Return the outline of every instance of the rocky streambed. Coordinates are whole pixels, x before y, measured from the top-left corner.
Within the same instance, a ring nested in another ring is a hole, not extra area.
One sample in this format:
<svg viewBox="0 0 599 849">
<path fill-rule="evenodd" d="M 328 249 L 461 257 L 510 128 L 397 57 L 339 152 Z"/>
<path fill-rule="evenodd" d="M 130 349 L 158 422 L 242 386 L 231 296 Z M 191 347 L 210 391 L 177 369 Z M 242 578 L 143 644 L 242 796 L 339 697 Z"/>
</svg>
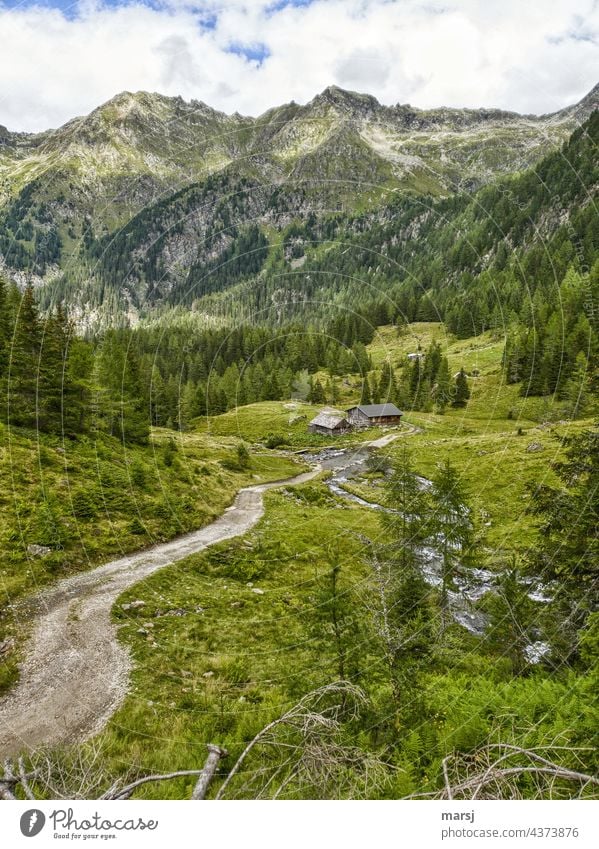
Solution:
<svg viewBox="0 0 599 849">
<path fill-rule="evenodd" d="M 355 448 L 340 449 L 326 448 L 318 452 L 303 453 L 303 458 L 308 462 L 318 464 L 331 475 L 323 482 L 333 494 L 363 507 L 377 511 L 389 511 L 387 507 L 372 499 L 367 500 L 346 489 L 347 484 L 360 478 L 365 472 L 370 450 L 366 444 Z M 477 602 L 487 593 L 493 591 L 497 584 L 497 573 L 481 568 L 469 568 L 454 581 L 456 589 L 449 592 L 449 602 L 453 618 L 471 633 L 483 637 L 489 625 L 488 616 L 477 607 Z M 442 555 L 432 540 L 423 550 L 423 577 L 429 585 L 437 587 L 442 584 Z M 549 646 L 540 640 L 527 645 L 526 654 L 530 663 L 537 663 L 549 650 Z M 531 581 L 528 586 L 528 596 L 535 602 L 544 603 L 550 600 L 540 583 Z M 422 487 L 428 487 L 431 481 L 421 477 Z"/>
</svg>

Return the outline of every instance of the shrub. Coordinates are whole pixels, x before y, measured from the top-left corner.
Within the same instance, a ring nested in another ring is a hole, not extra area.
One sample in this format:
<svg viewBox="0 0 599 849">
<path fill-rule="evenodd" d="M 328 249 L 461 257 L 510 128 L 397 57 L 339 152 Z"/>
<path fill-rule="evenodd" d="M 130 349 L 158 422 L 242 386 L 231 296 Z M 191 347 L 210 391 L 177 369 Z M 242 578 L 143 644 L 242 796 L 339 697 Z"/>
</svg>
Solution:
<svg viewBox="0 0 599 849">
<path fill-rule="evenodd" d="M 237 447 L 237 461 L 239 469 L 247 469 L 250 465 L 250 454 L 244 442 L 240 442 Z"/>
<path fill-rule="evenodd" d="M 266 436 L 264 443 L 265 447 L 269 449 L 274 449 L 284 445 L 288 445 L 289 443 L 287 439 L 284 435 L 280 434 L 271 433 Z"/>
<path fill-rule="evenodd" d="M 165 466 L 169 467 L 173 466 L 175 456 L 177 452 L 177 448 L 173 439 L 171 437 L 165 444 L 163 450 L 163 461 Z"/>
<path fill-rule="evenodd" d="M 72 512 L 75 517 L 82 519 L 94 518 L 97 513 L 97 499 L 93 491 L 89 490 L 78 490 L 72 494 Z"/>
<path fill-rule="evenodd" d="M 145 488 L 146 482 L 146 471 L 143 465 L 138 461 L 133 463 L 131 470 L 131 479 L 134 485 L 142 489 Z"/>
<path fill-rule="evenodd" d="M 136 535 L 145 535 L 146 530 L 141 522 L 138 517 L 134 517 L 132 521 L 130 522 L 129 527 L 129 532 Z"/>
</svg>

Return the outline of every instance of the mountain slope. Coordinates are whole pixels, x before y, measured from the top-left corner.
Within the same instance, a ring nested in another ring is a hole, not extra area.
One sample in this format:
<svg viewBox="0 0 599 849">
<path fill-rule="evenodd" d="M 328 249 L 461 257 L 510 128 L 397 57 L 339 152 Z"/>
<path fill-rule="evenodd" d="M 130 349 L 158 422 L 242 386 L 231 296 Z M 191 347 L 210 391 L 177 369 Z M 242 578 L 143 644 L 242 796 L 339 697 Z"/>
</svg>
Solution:
<svg viewBox="0 0 599 849">
<path fill-rule="evenodd" d="M 374 97 L 329 87 L 306 105 L 289 104 L 272 109 L 256 119 L 218 112 L 202 103 L 146 93 L 122 93 L 87 116 L 76 118 L 58 129 L 32 135 L 0 130 L 0 264 L 21 282 L 29 274 L 40 283 L 52 283 L 52 291 L 78 292 L 74 300 L 82 307 L 86 290 L 92 304 L 102 303 L 107 280 L 137 308 L 165 297 L 186 277 L 188 267 L 213 260 L 257 220 L 261 227 L 281 230 L 296 216 L 373 207 L 388 203 L 390 191 L 413 196 L 445 197 L 473 190 L 502 176 L 525 169 L 559 146 L 599 103 L 598 87 L 577 105 L 548 116 L 523 116 L 498 110 L 415 109 L 407 105 L 382 106 Z M 158 276 L 165 278 L 158 291 L 141 266 L 152 264 L 159 253 L 156 240 L 162 245 Z M 126 251 L 120 246 L 116 263 L 112 245 L 121 243 L 124 231 L 129 233 Z"/>
</svg>

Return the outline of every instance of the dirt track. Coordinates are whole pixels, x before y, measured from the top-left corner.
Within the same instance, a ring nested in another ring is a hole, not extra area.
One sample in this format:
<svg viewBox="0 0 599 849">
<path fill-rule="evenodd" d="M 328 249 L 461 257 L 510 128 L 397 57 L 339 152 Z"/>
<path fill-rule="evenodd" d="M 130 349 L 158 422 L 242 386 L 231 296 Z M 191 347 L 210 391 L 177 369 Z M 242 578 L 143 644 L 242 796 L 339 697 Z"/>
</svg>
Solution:
<svg viewBox="0 0 599 849">
<path fill-rule="evenodd" d="M 111 623 L 110 612 L 117 597 L 126 589 L 161 568 L 226 539 L 241 535 L 257 523 L 263 513 L 263 492 L 274 487 L 307 481 L 318 473 L 318 469 L 284 480 L 241 489 L 234 502 L 219 519 L 201 529 L 170 541 L 110 562 L 93 570 L 62 581 L 39 598 L 34 631 L 18 685 L 0 704 L 0 758 L 42 746 L 74 742 L 88 737 L 99 731 L 121 703 L 127 690 L 131 661 L 127 650 L 118 640 L 115 626 Z"/>
</svg>

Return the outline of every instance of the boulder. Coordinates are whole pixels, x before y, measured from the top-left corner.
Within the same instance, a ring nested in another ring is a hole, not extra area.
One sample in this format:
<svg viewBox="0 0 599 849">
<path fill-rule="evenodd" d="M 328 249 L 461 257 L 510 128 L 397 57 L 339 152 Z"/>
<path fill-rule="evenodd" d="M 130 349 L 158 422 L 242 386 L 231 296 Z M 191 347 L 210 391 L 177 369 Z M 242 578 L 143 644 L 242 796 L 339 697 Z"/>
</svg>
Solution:
<svg viewBox="0 0 599 849">
<path fill-rule="evenodd" d="M 42 557 L 46 556 L 51 553 L 52 549 L 47 546 L 35 544 L 27 545 L 27 554 L 34 557 Z"/>
<path fill-rule="evenodd" d="M 541 443 L 537 442 L 532 442 L 527 446 L 526 451 L 528 453 L 533 453 L 537 452 L 542 451 L 544 450 L 544 446 Z"/>
<path fill-rule="evenodd" d="M 145 606 L 147 604 L 142 600 L 135 600 L 135 601 L 121 605 L 123 610 L 128 610 L 137 609 Z"/>
</svg>

